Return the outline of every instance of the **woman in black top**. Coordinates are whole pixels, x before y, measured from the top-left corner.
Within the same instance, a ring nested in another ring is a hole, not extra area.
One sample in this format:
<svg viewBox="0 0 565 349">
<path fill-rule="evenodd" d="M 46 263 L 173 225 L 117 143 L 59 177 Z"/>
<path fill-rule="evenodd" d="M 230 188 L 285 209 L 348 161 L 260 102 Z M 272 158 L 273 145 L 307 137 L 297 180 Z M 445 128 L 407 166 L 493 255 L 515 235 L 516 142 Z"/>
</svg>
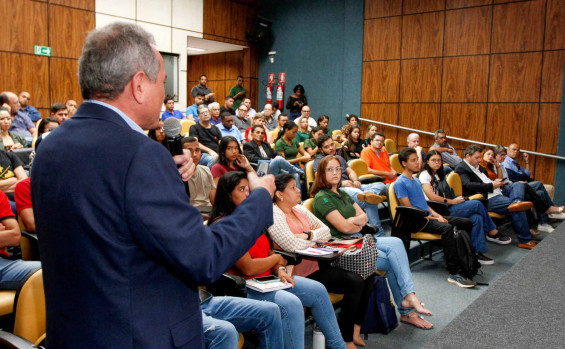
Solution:
<svg viewBox="0 0 565 349">
<path fill-rule="evenodd" d="M 360 158 L 360 154 L 364 146 L 364 142 L 360 138 L 360 127 L 354 126 L 351 131 L 344 145 L 345 150 L 348 158 L 347 160 Z"/>
<path fill-rule="evenodd" d="M 289 111 L 289 116 L 290 120 L 294 121 L 298 117 L 301 115 L 301 110 L 303 106 L 308 105 L 306 96 L 305 95 L 304 87 L 298 83 L 293 90 L 294 94 L 289 97 L 286 104 L 286 107 Z"/>
</svg>

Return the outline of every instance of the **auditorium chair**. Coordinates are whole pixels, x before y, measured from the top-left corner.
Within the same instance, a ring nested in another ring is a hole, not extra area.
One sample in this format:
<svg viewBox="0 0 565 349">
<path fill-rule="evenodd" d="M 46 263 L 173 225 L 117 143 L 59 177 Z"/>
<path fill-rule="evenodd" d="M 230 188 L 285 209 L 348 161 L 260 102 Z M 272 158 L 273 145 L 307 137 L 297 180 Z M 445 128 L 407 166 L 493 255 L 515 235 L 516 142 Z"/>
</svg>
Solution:
<svg viewBox="0 0 565 349">
<path fill-rule="evenodd" d="M 306 187 L 309 192 L 310 188 L 314 182 L 315 178 L 315 174 L 313 170 L 314 159 L 305 164 L 305 173 Z"/>
<path fill-rule="evenodd" d="M 398 173 L 403 173 L 404 170 L 398 158 L 398 154 L 394 154 L 389 157 L 391 168 Z"/>
<path fill-rule="evenodd" d="M 389 155 L 398 153 L 397 147 L 395 141 L 391 139 L 385 139 L 385 143 L 384 145 Z M 400 172 L 402 172 L 401 170 Z"/>
<path fill-rule="evenodd" d="M 183 119 L 180 121 L 181 125 L 181 130 L 180 134 L 184 136 L 187 135 L 188 135 L 189 130 L 192 125 L 196 124 L 196 122 L 191 120 Z"/>
<path fill-rule="evenodd" d="M 332 136 L 332 140 L 334 136 L 335 137 L 339 135 L 340 136 L 342 136 L 342 131 L 340 130 L 333 130 L 332 133 L 331 138 Z"/>
<path fill-rule="evenodd" d="M 21 216 L 18 216 L 18 221 L 21 233 L 20 245 L 21 251 L 22 256 L 20 257 L 25 261 L 40 261 L 38 241 L 38 238 L 36 234 L 32 234 L 25 231 L 26 228 L 22 221 Z"/>
<path fill-rule="evenodd" d="M 360 180 L 367 178 L 377 177 L 373 174 L 369 174 L 367 164 L 361 159 L 355 159 L 348 162 L 348 166 L 355 172 Z"/>
<path fill-rule="evenodd" d="M 446 180 L 448 184 L 453 190 L 454 194 L 457 196 L 462 196 L 462 184 L 461 179 L 459 174 L 453 171 L 447 176 Z M 506 216 L 498 213 L 492 212 L 488 212 L 489 216 L 493 219 L 501 220 L 505 220 Z M 476 194 L 469 197 L 470 200 L 479 200 L 484 199 L 483 194 Z"/>
</svg>

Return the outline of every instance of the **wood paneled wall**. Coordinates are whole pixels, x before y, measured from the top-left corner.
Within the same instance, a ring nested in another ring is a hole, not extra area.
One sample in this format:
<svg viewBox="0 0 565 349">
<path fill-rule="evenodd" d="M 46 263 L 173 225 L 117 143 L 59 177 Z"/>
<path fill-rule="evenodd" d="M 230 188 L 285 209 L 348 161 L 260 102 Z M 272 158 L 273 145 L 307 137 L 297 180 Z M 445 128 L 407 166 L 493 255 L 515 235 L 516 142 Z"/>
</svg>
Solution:
<svg viewBox="0 0 565 349">
<path fill-rule="evenodd" d="M 43 117 L 49 116 L 49 105 L 58 102 L 64 103 L 68 99 L 75 99 L 78 103 L 82 102 L 77 75 L 78 61 L 86 34 L 95 27 L 94 0 L 0 0 L 0 11 L 5 19 L 0 22 L 0 66 L 2 70 L 0 77 L 0 91 L 8 90 L 17 93 L 23 90 L 30 92 L 32 105 L 39 109 Z M 34 56 L 34 45 L 48 46 L 52 47 L 52 57 Z"/>
<path fill-rule="evenodd" d="M 524 149 L 556 154 L 565 59 L 565 8 L 561 0 L 540 0 L 520 1 L 498 0 L 365 0 L 362 93 L 362 117 L 432 132 L 439 128 L 445 129 L 448 135 L 507 146 L 515 141 Z M 555 160 L 535 156 L 530 164 L 535 171 L 534 176 L 545 183 L 554 183 Z M 378 127 L 401 147 L 405 146 L 408 132 L 386 127 Z M 433 136 L 421 136 L 421 144 L 427 147 L 433 144 Z M 452 141 L 461 154 L 468 143 Z"/>
<path fill-rule="evenodd" d="M 240 0 L 236 1 L 224 0 L 204 0 L 203 39 L 225 42 L 245 46 L 251 47 L 240 51 L 194 56 L 188 56 L 187 67 L 188 73 L 187 104 L 192 106 L 193 100 L 191 93 L 192 87 L 198 84 L 198 76 L 205 73 L 208 81 L 207 85 L 215 94 L 215 100 L 222 105 L 231 88 L 236 84 L 236 78 L 239 74 L 244 76 L 244 86 L 248 91 L 248 95 L 252 100 L 252 106 L 257 110 L 258 68 L 257 54 L 254 47 L 249 45 L 246 39 L 246 33 L 250 32 L 258 10 L 257 0 Z"/>
</svg>

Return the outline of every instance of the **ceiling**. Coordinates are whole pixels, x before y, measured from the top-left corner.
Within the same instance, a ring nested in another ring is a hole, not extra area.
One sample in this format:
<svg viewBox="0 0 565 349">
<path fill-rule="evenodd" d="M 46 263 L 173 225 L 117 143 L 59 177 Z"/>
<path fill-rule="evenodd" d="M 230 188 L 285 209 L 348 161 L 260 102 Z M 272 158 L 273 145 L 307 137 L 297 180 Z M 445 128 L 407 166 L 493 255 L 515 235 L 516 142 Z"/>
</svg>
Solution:
<svg viewBox="0 0 565 349">
<path fill-rule="evenodd" d="M 199 38 L 188 36 L 187 41 L 187 55 L 199 55 L 217 53 L 221 52 L 238 51 L 242 50 L 248 46 L 243 46 L 216 41 Z M 193 50 L 194 48 L 199 50 Z"/>
</svg>

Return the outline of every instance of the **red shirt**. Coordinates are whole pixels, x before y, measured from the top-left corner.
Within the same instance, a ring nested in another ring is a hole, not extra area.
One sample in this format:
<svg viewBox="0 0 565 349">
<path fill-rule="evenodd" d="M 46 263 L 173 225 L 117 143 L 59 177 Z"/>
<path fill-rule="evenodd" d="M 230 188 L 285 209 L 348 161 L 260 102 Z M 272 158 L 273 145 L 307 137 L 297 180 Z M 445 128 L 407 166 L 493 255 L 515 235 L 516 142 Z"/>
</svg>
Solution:
<svg viewBox="0 0 565 349">
<path fill-rule="evenodd" d="M 11 209 L 11 207 L 9 201 L 7 197 L 4 193 L 0 191 L 0 222 L 8 218 L 15 218 L 15 216 Z M 6 248 L 2 248 L 1 250 L 0 248 L 0 253 L 4 255 L 9 256 L 10 255 L 6 252 Z"/>
<path fill-rule="evenodd" d="M 17 183 L 15 190 L 14 196 L 16 204 L 17 213 L 20 214 L 22 210 L 28 208 L 32 208 L 32 202 L 30 184 L 30 177 L 29 177 Z"/>
<path fill-rule="evenodd" d="M 269 256 L 269 252 L 271 247 L 266 235 L 263 234 L 257 239 L 255 243 L 248 252 L 252 259 L 259 258 L 265 258 Z M 257 277 L 268 276 L 272 274 L 271 269 L 269 269 L 261 274 L 249 276 L 243 275 L 239 270 L 234 267 L 227 271 L 233 274 L 242 276 L 246 279 L 249 279 Z"/>
</svg>

